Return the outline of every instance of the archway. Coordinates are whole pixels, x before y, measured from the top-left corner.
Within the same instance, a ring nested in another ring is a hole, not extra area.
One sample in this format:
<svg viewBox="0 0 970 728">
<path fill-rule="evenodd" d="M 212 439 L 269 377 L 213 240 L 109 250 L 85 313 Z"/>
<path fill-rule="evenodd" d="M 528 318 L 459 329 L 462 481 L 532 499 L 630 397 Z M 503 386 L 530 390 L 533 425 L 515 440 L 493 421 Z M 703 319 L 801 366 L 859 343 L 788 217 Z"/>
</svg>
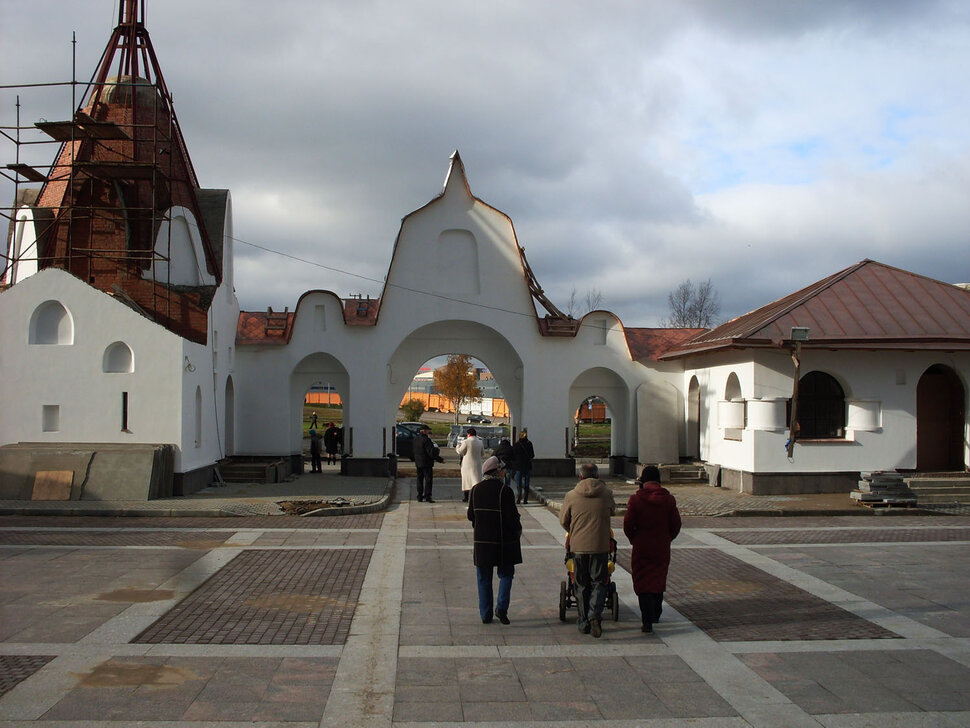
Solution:
<svg viewBox="0 0 970 728">
<path fill-rule="evenodd" d="M 917 470 L 924 472 L 965 470 L 966 416 L 966 395 L 964 387 L 954 370 L 942 364 L 934 364 L 925 371 L 917 383 Z"/>
<path fill-rule="evenodd" d="M 389 394 L 385 407 L 385 421 L 392 422 L 419 368 L 430 360 L 455 353 L 465 354 L 483 363 L 499 385 L 508 408 L 510 423 L 519 423 L 522 403 L 522 361 L 507 339 L 488 326 L 476 322 L 451 320 L 420 327 L 408 335 L 399 345 L 388 361 Z"/>
<path fill-rule="evenodd" d="M 574 428 L 567 439 L 571 442 L 575 440 L 575 416 L 581 404 L 593 398 L 604 402 L 611 419 L 610 438 L 610 455 L 625 455 L 632 446 L 630 420 L 630 390 L 622 378 L 612 370 L 601 366 L 585 370 L 574 379 L 570 387 L 568 401 L 568 427 Z"/>
<path fill-rule="evenodd" d="M 692 376 L 688 387 L 686 420 L 687 430 L 686 453 L 689 458 L 696 460 L 701 459 L 700 449 L 701 441 L 701 401 L 699 381 L 696 376 Z"/>
<path fill-rule="evenodd" d="M 351 403 L 349 397 L 350 388 L 348 372 L 341 362 L 330 354 L 319 352 L 307 356 L 295 366 L 290 377 L 290 400 L 292 404 L 291 413 L 299 413 L 290 417 L 290 439 L 293 454 L 303 453 L 305 439 L 310 423 L 304 416 L 304 408 L 308 394 L 315 391 L 330 393 L 330 405 L 336 405 L 337 399 L 343 415 L 342 422 L 346 422 L 349 417 Z M 344 452 L 349 453 L 352 449 L 352 431 L 344 435 Z M 325 428 L 328 420 L 325 416 L 318 420 L 318 427 Z M 333 408 L 328 406 L 327 412 Z"/>
</svg>

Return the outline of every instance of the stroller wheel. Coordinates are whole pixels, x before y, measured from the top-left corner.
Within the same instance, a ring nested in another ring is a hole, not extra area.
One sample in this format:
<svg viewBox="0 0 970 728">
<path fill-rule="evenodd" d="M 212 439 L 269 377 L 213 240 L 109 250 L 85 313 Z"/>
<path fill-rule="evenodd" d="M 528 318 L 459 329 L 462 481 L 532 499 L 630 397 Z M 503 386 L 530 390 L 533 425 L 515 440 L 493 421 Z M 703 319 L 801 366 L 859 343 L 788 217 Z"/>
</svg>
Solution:
<svg viewBox="0 0 970 728">
<path fill-rule="evenodd" d="M 610 582 L 609 597 L 611 605 L 612 615 L 614 621 L 619 621 L 619 602 L 615 583 Z"/>
<path fill-rule="evenodd" d="M 565 622 L 566 618 L 567 600 L 567 585 L 565 581 L 562 581 L 560 585 L 559 612 L 559 620 Z"/>
</svg>

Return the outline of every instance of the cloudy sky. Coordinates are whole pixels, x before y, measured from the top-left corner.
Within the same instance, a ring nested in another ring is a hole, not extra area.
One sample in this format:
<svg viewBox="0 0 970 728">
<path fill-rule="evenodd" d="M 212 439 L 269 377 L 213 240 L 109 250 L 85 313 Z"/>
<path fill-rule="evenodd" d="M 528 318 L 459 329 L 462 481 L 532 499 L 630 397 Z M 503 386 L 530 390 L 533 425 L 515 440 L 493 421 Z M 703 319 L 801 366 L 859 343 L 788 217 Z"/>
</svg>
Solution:
<svg viewBox="0 0 970 728">
<path fill-rule="evenodd" d="M 244 309 L 291 307 L 308 288 L 379 295 L 400 219 L 439 194 L 451 152 L 460 149 L 473 194 L 510 215 L 541 286 L 562 309 L 575 288 L 580 299 L 591 289 L 629 326 L 655 326 L 667 312 L 667 295 L 682 279 L 711 280 L 721 296 L 723 319 L 741 314 L 867 257 L 948 282 L 970 282 L 970 5 L 962 0 L 650 0 L 605 2 L 413 0 L 149 0 L 147 25 L 203 187 L 230 188 L 234 200 L 237 292 Z M 87 81 L 117 20 L 117 0 L 0 0 L 0 84 L 71 79 L 71 33 L 76 31 L 78 79 Z M 21 122 L 67 118 L 72 105 L 69 89 L 21 91 Z M 13 125 L 15 91 L 1 90 L 0 125 Z M 29 153 L 51 158 L 55 150 L 32 148 Z"/>
</svg>

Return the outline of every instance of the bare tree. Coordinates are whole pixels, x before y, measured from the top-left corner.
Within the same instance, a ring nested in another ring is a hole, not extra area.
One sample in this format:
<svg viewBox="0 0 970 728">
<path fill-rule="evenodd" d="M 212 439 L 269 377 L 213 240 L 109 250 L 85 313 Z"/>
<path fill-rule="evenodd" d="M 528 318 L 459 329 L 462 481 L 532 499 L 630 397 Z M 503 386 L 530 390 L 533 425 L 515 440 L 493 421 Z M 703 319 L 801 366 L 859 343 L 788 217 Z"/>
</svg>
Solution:
<svg viewBox="0 0 970 728">
<path fill-rule="evenodd" d="M 720 307 L 719 295 L 710 278 L 696 286 L 688 279 L 684 281 L 675 289 L 668 294 L 669 316 L 661 320 L 661 326 L 665 328 L 710 328 L 716 325 Z"/>
<path fill-rule="evenodd" d="M 593 288 L 587 289 L 584 299 L 581 302 L 578 296 L 576 286 L 573 285 L 565 310 L 567 315 L 573 318 L 579 318 L 587 313 L 602 308 L 603 302 L 603 297 L 601 292 L 597 289 Z"/>
</svg>

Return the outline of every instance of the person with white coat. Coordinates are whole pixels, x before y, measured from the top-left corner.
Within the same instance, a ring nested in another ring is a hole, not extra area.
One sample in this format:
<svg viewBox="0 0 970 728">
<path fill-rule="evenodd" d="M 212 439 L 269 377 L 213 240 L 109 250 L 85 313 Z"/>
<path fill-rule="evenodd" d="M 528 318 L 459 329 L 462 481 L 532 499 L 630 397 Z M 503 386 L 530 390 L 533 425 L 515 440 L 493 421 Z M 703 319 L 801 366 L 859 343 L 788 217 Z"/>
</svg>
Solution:
<svg viewBox="0 0 970 728">
<path fill-rule="evenodd" d="M 483 480 L 482 470 L 484 451 L 484 444 L 477 436 L 475 428 L 468 428 L 467 437 L 457 445 L 456 451 L 461 459 L 461 470 L 463 501 L 468 502 L 469 493 L 473 486 Z"/>
</svg>

